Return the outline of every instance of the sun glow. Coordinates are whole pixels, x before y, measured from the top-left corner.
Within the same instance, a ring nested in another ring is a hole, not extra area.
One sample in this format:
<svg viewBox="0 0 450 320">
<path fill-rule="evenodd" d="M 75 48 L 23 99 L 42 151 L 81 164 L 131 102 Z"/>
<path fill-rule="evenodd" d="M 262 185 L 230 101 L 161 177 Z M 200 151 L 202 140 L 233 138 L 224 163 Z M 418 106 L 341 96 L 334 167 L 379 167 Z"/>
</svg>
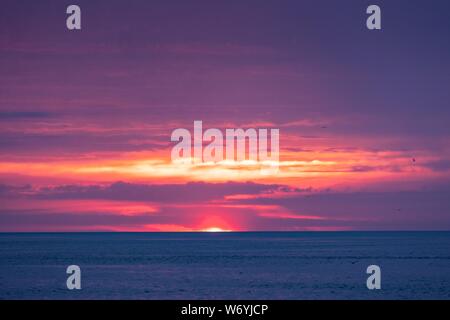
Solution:
<svg viewBox="0 0 450 320">
<path fill-rule="evenodd" d="M 201 230 L 204 232 L 229 232 L 232 230 L 225 230 L 221 228 L 217 227 L 211 227 L 209 228 Z"/>
</svg>

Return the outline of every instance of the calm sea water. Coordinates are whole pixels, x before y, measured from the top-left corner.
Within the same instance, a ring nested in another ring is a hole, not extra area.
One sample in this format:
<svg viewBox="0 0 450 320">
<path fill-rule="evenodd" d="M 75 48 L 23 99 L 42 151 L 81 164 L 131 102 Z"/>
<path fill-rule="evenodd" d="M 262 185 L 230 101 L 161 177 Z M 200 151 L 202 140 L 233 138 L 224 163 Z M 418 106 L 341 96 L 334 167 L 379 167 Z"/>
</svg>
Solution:
<svg viewBox="0 0 450 320">
<path fill-rule="evenodd" d="M 6 299 L 450 299 L 450 232 L 282 232 L 263 232 L 259 233 L 44 233 L 0 234 L 0 299 Z M 382 276 L 382 290 L 368 290 L 366 286 L 366 267 L 373 264 L 380 265 Z M 66 267 L 73 264 L 79 265 L 82 271 L 81 284 L 83 289 L 70 291 L 66 287 Z"/>
</svg>

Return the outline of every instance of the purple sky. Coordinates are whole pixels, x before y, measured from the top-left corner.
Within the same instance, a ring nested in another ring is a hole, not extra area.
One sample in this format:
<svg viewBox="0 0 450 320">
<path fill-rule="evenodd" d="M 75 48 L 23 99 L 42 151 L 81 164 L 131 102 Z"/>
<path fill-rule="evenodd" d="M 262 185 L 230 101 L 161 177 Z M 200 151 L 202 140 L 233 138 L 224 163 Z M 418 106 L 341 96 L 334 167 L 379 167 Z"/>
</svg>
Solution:
<svg viewBox="0 0 450 320">
<path fill-rule="evenodd" d="M 450 229 L 450 33 L 450 3 L 446 1 L 376 1 L 382 10 L 382 30 L 370 31 L 365 27 L 366 9 L 371 1 L 270 1 L 76 1 L 82 11 L 82 31 L 68 31 L 65 26 L 67 1 L 7 1 L 2 2 L 0 19 L 0 231 L 167 230 L 200 230 L 211 227 L 238 230 L 341 230 Z M 241 175 L 215 174 L 220 171 L 197 169 L 182 173 L 170 163 L 170 133 L 179 126 L 192 130 L 193 120 L 202 120 L 205 127 L 229 128 L 272 127 L 280 129 L 280 175 L 262 179 L 243 169 Z"/>
</svg>

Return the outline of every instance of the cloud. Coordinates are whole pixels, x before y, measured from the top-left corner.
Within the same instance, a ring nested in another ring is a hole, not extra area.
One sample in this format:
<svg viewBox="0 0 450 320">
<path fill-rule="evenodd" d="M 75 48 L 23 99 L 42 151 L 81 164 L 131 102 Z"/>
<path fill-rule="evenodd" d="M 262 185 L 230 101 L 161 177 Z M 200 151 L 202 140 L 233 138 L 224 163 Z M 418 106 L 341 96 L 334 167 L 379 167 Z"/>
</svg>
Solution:
<svg viewBox="0 0 450 320">
<path fill-rule="evenodd" d="M 437 229 L 445 230 L 450 228 L 450 186 L 442 186 L 431 190 L 376 192 L 327 192 L 295 193 L 285 197 L 273 197 L 269 195 L 263 195 L 235 200 L 231 197 L 230 202 L 236 201 L 240 204 L 253 205 L 273 205 L 281 207 L 290 212 L 297 212 L 301 215 L 324 217 L 323 225 L 327 225 L 332 221 L 338 221 L 347 225 L 355 226 L 360 229 L 374 230 Z"/>
<path fill-rule="evenodd" d="M 434 171 L 439 172 L 444 172 L 450 170 L 450 160 L 444 159 L 441 160 L 431 161 L 425 163 L 424 166 L 429 168 Z"/>
<path fill-rule="evenodd" d="M 109 230 L 135 230 L 146 231 L 173 226 L 179 226 L 171 231 L 192 230 L 202 230 L 211 227 L 219 227 L 229 230 L 414 230 L 444 230 L 450 228 L 450 186 L 446 185 L 435 186 L 431 189 L 414 191 L 342 192 L 327 190 L 300 189 L 274 184 L 238 183 L 234 182 L 222 183 L 212 183 L 194 182 L 182 184 L 139 184 L 118 182 L 107 185 L 66 185 L 46 187 L 16 186 L 0 186 L 0 194 L 5 204 L 0 212 L 1 230 L 30 228 L 34 226 L 38 229 L 45 226 L 50 230 L 65 230 L 69 228 L 81 230 Z"/>
<path fill-rule="evenodd" d="M 39 111 L 0 111 L 0 120 L 14 120 L 35 119 L 41 119 L 50 118 L 54 116 L 54 114 L 49 112 Z"/>
<path fill-rule="evenodd" d="M 31 186 L 14 186 L 0 185 L 0 195 L 17 196 L 28 196 L 35 199 L 62 200 L 76 199 L 83 200 L 101 199 L 106 200 L 131 201 L 144 201 L 164 203 L 185 203 L 206 202 L 214 200 L 219 200 L 231 195 L 242 194 L 251 194 L 270 193 L 279 190 L 286 191 L 288 187 L 275 184 L 259 184 L 250 182 L 244 183 L 232 182 L 216 183 L 191 182 L 183 184 L 140 184 L 121 182 L 118 182 L 107 185 L 64 185 L 35 188 L 33 192 Z"/>
</svg>

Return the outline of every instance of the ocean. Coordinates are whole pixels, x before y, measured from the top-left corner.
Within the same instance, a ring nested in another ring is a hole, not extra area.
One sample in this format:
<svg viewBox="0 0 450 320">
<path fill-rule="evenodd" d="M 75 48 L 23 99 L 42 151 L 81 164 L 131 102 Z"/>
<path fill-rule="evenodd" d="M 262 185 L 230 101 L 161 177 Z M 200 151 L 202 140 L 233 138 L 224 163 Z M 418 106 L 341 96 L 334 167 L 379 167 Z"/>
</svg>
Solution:
<svg viewBox="0 0 450 320">
<path fill-rule="evenodd" d="M 0 299 L 295 299 L 450 299 L 450 232 L 236 232 L 204 233 L 0 233 Z M 70 265 L 78 265 L 81 269 L 81 290 L 68 290 L 66 286 L 66 268 Z M 365 284 L 369 275 L 365 272 L 369 265 L 378 265 L 381 270 L 381 289 L 369 290 Z"/>
</svg>

